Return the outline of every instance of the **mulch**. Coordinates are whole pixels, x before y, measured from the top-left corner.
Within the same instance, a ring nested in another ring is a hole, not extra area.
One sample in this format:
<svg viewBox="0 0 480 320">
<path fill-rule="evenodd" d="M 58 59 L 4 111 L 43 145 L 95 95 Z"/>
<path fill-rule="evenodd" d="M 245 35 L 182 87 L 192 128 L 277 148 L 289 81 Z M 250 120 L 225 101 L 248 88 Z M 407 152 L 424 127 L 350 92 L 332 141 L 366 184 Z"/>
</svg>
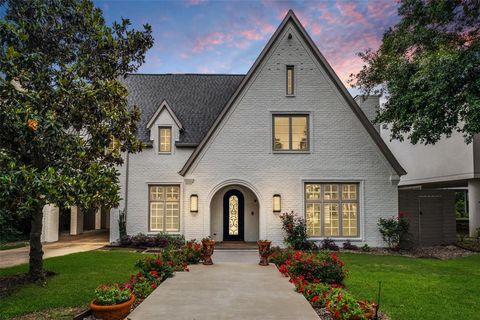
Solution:
<svg viewBox="0 0 480 320">
<path fill-rule="evenodd" d="M 360 251 L 342 250 L 344 252 L 360 253 L 364 253 L 376 255 L 385 255 L 402 256 L 418 258 L 426 258 L 444 260 L 469 256 L 476 253 L 469 250 L 467 250 L 456 245 L 449 245 L 445 246 L 416 247 L 408 250 L 401 249 L 399 250 L 393 250 L 386 248 L 372 248 L 371 251 L 367 252 Z"/>
<path fill-rule="evenodd" d="M 321 320 L 333 320 L 333 318 L 332 316 L 327 309 L 328 308 L 314 308 L 320 319 Z M 380 310 L 378 313 L 378 319 L 376 320 L 390 320 L 390 317 L 384 313 L 383 314 Z"/>
<path fill-rule="evenodd" d="M 8 296 L 9 294 L 18 288 L 24 285 L 32 282 L 26 273 L 21 274 L 11 275 L 5 276 L 1 276 L 0 279 L 0 298 Z M 51 276 L 55 275 L 55 273 L 50 271 L 45 271 L 45 273 L 47 278 Z"/>
</svg>

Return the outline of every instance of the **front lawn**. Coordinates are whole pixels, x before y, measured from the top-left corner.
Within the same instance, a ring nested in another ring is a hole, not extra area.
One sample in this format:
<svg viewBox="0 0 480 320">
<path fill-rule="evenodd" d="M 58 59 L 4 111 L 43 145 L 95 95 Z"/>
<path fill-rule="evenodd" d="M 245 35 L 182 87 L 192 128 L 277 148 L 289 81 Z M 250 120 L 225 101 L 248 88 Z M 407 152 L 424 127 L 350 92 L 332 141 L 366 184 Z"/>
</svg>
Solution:
<svg viewBox="0 0 480 320">
<path fill-rule="evenodd" d="M 432 319 L 436 320 L 445 319 L 480 319 L 480 255 L 477 255 L 449 260 L 422 259 L 394 256 L 384 256 L 361 254 L 341 253 L 340 257 L 344 260 L 346 268 L 349 272 L 345 282 L 349 292 L 353 294 L 358 298 L 376 300 L 377 298 L 378 281 L 382 281 L 381 310 L 385 311 L 394 319 Z"/>
<path fill-rule="evenodd" d="M 128 281 L 130 273 L 138 271 L 134 265 L 137 260 L 146 255 L 124 251 L 92 251 L 45 259 L 45 268 L 58 274 L 48 279 L 48 284 L 44 287 L 33 284 L 26 285 L 12 294 L 1 299 L 0 308 L 0 319 L 7 319 L 13 316 L 19 315 L 41 310 L 53 308 L 86 305 L 92 300 L 94 288 L 100 284 L 107 283 Z M 27 265 L 21 265 L 15 267 L 0 269 L 0 276 L 10 275 L 27 271 Z"/>
</svg>

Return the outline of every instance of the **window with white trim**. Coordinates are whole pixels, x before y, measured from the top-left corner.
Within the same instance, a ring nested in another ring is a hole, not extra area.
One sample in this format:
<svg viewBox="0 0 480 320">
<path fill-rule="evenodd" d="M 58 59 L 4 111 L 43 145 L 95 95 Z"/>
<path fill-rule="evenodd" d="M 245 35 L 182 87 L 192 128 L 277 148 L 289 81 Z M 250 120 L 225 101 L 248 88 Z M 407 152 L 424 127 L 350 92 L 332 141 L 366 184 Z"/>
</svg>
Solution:
<svg viewBox="0 0 480 320">
<path fill-rule="evenodd" d="M 172 132 L 172 128 L 170 127 L 159 127 L 159 152 L 164 153 L 169 153 L 171 152 Z"/>
<path fill-rule="evenodd" d="M 149 185 L 149 231 L 170 232 L 178 232 L 180 229 L 180 187 L 177 185 Z"/>
<path fill-rule="evenodd" d="M 357 237 L 359 234 L 359 202 L 358 197 L 359 183 L 305 183 L 305 205 L 307 234 L 311 237 Z"/>
</svg>

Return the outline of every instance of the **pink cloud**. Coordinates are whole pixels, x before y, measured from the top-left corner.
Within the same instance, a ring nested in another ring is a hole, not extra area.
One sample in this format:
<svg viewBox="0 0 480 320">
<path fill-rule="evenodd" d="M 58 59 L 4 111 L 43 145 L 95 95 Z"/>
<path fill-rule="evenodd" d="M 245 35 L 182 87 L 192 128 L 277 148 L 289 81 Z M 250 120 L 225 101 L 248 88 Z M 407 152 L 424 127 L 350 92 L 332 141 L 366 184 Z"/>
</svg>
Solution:
<svg viewBox="0 0 480 320">
<path fill-rule="evenodd" d="M 223 44 L 232 41 L 232 35 L 216 31 L 216 32 L 209 33 L 201 37 L 196 40 L 192 49 L 192 51 L 197 53 L 200 52 L 211 49 L 215 46 Z"/>
<path fill-rule="evenodd" d="M 208 0 L 186 0 L 184 1 L 187 6 L 194 6 L 203 4 L 208 2 Z"/>
<path fill-rule="evenodd" d="M 319 35 L 321 32 L 322 28 L 320 24 L 316 22 L 311 25 L 311 31 L 313 35 Z"/>
<path fill-rule="evenodd" d="M 340 11 L 343 17 L 344 16 L 349 17 L 355 19 L 351 22 L 355 23 L 359 23 L 365 25 L 369 25 L 368 21 L 366 19 L 362 13 L 357 10 L 357 6 L 353 3 L 349 3 L 341 1 L 336 4 L 337 7 Z"/>
<path fill-rule="evenodd" d="M 263 36 L 260 32 L 255 29 L 247 29 L 249 30 L 244 30 L 239 32 L 240 35 L 249 40 L 259 40 L 263 38 Z"/>
</svg>

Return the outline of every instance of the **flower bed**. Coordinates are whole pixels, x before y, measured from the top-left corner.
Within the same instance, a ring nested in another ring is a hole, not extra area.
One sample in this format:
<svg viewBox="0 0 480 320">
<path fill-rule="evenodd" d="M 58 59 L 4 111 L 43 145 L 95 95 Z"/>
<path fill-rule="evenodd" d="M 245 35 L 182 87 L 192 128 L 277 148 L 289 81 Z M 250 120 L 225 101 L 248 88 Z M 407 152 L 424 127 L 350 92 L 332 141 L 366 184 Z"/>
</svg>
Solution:
<svg viewBox="0 0 480 320">
<path fill-rule="evenodd" d="M 114 306 L 124 302 L 129 299 L 132 294 L 135 301 L 132 307 L 135 308 L 164 281 L 169 278 L 174 276 L 175 271 L 189 271 L 188 264 L 198 264 L 202 258 L 202 246 L 193 239 L 176 248 L 176 246 L 167 246 L 162 253 L 139 260 L 135 265 L 140 271 L 136 274 L 131 274 L 128 282 L 109 285 L 102 285 L 97 287 L 93 304 L 106 305 L 110 305 Z"/>
<path fill-rule="evenodd" d="M 142 233 L 139 233 L 135 235 L 126 235 L 121 238 L 118 244 L 123 247 L 140 248 L 163 248 L 178 249 L 185 244 L 185 239 L 183 235 L 174 235 L 162 233 L 159 233 L 155 235 L 146 235 Z"/>
<path fill-rule="evenodd" d="M 290 278 L 290 282 L 294 284 L 297 292 L 302 293 L 315 309 L 318 313 L 320 309 L 326 309 L 333 319 L 349 320 L 360 319 L 370 319 L 373 315 L 376 306 L 372 303 L 361 301 L 357 301 L 352 295 L 348 293 L 344 287 L 343 282 L 347 274 L 342 260 L 338 258 L 336 252 L 323 251 L 314 253 L 310 252 L 295 251 L 291 249 L 283 249 L 275 248 L 269 260 L 276 264 L 280 272 Z"/>
</svg>

